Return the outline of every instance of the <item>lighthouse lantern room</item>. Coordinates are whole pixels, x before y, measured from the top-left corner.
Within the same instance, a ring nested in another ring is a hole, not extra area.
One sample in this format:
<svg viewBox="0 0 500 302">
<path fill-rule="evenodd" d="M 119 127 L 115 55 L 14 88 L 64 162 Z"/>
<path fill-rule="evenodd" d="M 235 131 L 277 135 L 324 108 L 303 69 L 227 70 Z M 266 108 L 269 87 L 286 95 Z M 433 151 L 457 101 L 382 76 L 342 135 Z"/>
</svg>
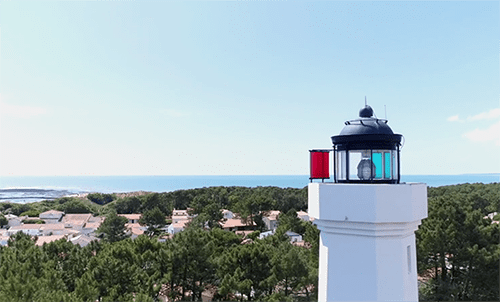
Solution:
<svg viewBox="0 0 500 302">
<path fill-rule="evenodd" d="M 398 134 L 394 134 L 390 127 L 387 125 L 388 121 L 374 117 L 373 109 L 366 104 L 359 112 L 359 119 L 346 121 L 345 125 L 340 134 L 331 138 L 334 146 L 334 181 L 337 183 L 390 183 L 395 184 L 400 182 L 400 150 L 402 135 Z"/>
</svg>

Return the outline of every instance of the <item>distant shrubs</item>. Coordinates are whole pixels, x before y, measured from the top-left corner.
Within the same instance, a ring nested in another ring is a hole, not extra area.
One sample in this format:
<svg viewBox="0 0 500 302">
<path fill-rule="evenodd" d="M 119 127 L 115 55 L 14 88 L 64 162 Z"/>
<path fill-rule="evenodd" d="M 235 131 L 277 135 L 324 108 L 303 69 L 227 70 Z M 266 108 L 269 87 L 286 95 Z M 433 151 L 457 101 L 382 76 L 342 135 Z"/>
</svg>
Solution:
<svg viewBox="0 0 500 302">
<path fill-rule="evenodd" d="M 114 203 L 115 205 L 116 212 L 120 214 L 127 214 L 138 213 L 141 206 L 144 198 L 136 197 L 138 196 L 135 196 L 131 197 L 126 197 L 122 199 L 118 200 Z"/>
<path fill-rule="evenodd" d="M 3 227 L 3 226 L 8 224 L 8 220 L 1 212 L 0 215 L 0 228 Z"/>
<path fill-rule="evenodd" d="M 22 222 L 25 224 L 45 224 L 45 221 L 38 219 L 26 219 Z"/>
<path fill-rule="evenodd" d="M 67 213 L 75 214 L 92 213 L 96 213 L 98 209 L 94 209 L 93 205 L 88 202 L 89 201 L 86 202 L 77 198 L 74 198 L 70 200 L 58 206 L 57 205 L 57 210 L 60 211 Z"/>
<path fill-rule="evenodd" d="M 12 205 L 10 208 L 10 213 L 14 215 L 19 216 L 24 212 L 31 210 L 31 208 L 30 204 L 12 204 Z"/>
<path fill-rule="evenodd" d="M 37 217 L 38 217 L 41 212 L 37 210 L 31 209 L 29 210 L 24 212 L 19 215 L 20 216 Z"/>
<path fill-rule="evenodd" d="M 87 195 L 87 199 L 91 201 L 100 205 L 104 205 L 109 203 L 116 199 L 116 195 L 114 194 L 93 193 L 92 193 L 91 193 Z"/>
</svg>

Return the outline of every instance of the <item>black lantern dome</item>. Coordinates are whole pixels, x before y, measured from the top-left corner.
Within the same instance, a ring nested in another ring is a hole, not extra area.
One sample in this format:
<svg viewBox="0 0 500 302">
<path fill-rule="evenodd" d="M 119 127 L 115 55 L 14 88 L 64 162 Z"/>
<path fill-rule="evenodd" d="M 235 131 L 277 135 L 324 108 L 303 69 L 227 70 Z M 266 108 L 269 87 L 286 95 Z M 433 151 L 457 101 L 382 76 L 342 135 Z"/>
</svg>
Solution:
<svg viewBox="0 0 500 302">
<path fill-rule="evenodd" d="M 334 178 L 335 182 L 344 183 L 399 183 L 400 179 L 399 157 L 402 135 L 393 133 L 392 129 L 387 125 L 388 121 L 374 117 L 373 109 L 367 105 L 359 111 L 359 119 L 346 121 L 345 126 L 338 136 L 332 136 L 332 142 L 334 146 Z"/>
</svg>

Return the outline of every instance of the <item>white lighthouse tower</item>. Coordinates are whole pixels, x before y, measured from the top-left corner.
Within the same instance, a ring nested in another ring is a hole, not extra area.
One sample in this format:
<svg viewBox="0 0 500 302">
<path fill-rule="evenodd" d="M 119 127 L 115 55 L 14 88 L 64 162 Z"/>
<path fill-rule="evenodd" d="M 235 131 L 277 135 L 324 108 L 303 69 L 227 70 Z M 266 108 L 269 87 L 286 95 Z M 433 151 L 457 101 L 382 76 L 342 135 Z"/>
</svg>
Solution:
<svg viewBox="0 0 500 302">
<path fill-rule="evenodd" d="M 332 136 L 334 165 L 334 182 L 313 182 L 309 184 L 308 191 L 309 215 L 314 218 L 320 232 L 320 249 L 318 297 L 320 302 L 333 301 L 418 301 L 415 233 L 423 218 L 427 218 L 427 185 L 422 183 L 400 183 L 400 144 L 402 135 L 393 133 L 386 120 L 374 118 L 372 108 L 366 105 L 360 112 L 360 118 L 346 122 L 339 136 Z M 311 150 L 311 180 L 329 178 L 328 150 Z"/>
</svg>

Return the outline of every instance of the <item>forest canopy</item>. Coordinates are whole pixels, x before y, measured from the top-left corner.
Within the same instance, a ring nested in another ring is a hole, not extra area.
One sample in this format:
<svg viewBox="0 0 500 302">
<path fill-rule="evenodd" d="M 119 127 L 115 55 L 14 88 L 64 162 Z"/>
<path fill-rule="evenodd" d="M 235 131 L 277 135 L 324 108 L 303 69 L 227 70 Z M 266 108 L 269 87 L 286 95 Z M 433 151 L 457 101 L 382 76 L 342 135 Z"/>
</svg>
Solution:
<svg viewBox="0 0 500 302">
<path fill-rule="evenodd" d="M 302 189 L 269 187 L 211 187 L 162 193 L 149 193 L 136 196 L 92 195 L 97 203 L 85 198 L 67 197 L 30 204 L 0 203 L 0 224 L 6 224 L 5 214 L 39 213 L 51 209 L 66 210 L 70 213 L 90 213 L 112 217 L 102 229 L 110 228 L 116 235 L 94 242 L 83 248 L 64 239 L 37 247 L 34 238 L 21 234 L 12 237 L 7 247 L 0 247 L 0 297 L 9 297 L 9 301 L 86 301 L 100 299 L 104 301 L 156 301 L 160 295 L 199 301 L 203 291 L 216 289 L 214 299 L 219 301 L 248 299 L 266 301 L 317 300 L 319 232 L 314 225 L 297 218 L 296 210 L 307 210 L 307 187 Z M 416 232 L 420 301 L 462 301 L 499 301 L 500 226 L 498 220 L 500 209 L 500 183 L 488 184 L 465 184 L 432 188 L 428 188 L 428 218 L 424 219 Z M 247 236 L 253 243 L 244 245 L 243 237 L 220 229 L 217 222 L 222 218 L 220 209 L 229 209 L 256 223 L 258 231 Z M 169 217 L 174 209 L 188 209 L 198 217 L 187 229 L 170 239 L 159 242 L 159 227 L 165 224 L 159 213 Z M 140 236 L 134 240 L 115 230 L 123 227 L 125 220 L 117 218 L 116 214 L 144 213 L 142 223 L 151 228 L 148 236 Z M 259 231 L 265 231 L 261 214 L 270 210 L 281 210 L 278 228 L 274 236 L 258 239 Z M 300 233 L 308 244 L 305 248 L 292 245 L 283 234 L 289 230 Z"/>
</svg>

